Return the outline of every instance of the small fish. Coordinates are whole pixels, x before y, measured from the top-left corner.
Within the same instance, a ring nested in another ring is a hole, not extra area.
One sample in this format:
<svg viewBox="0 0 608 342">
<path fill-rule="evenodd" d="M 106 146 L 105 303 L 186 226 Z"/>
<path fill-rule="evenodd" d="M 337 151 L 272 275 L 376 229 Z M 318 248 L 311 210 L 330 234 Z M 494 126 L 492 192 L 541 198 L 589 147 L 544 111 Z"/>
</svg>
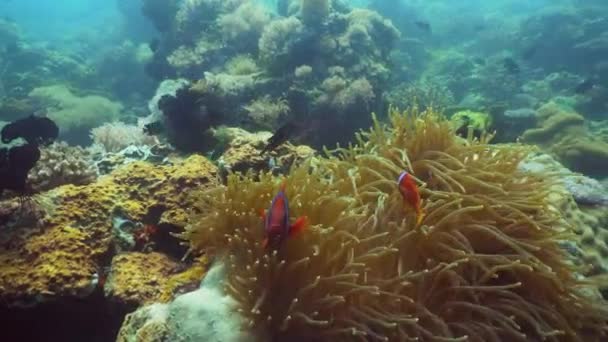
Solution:
<svg viewBox="0 0 608 342">
<path fill-rule="evenodd" d="M 398 188 L 403 198 L 407 203 L 409 205 L 414 208 L 417 216 L 416 226 L 420 226 L 424 216 L 421 205 L 422 203 L 420 195 L 419 190 L 411 174 L 405 171 L 400 174 L 398 181 Z"/>
<path fill-rule="evenodd" d="M 18 138 L 22 138 L 30 144 L 41 145 L 49 145 L 58 137 L 59 129 L 57 125 L 49 118 L 31 115 L 29 117 L 17 120 L 3 127 L 0 133 L 3 143 L 9 143 Z"/>
<path fill-rule="evenodd" d="M 290 121 L 278 128 L 274 133 L 268 140 L 266 145 L 261 152 L 260 155 L 262 155 L 267 152 L 275 150 L 279 146 L 287 141 L 295 132 L 298 128 L 298 125 L 294 121 Z"/>
<path fill-rule="evenodd" d="M 593 89 L 595 85 L 595 81 L 592 79 L 588 78 L 579 84 L 574 88 L 574 92 L 577 94 L 584 94 Z"/>
<path fill-rule="evenodd" d="M 473 63 L 474 63 L 481 66 L 485 66 L 486 64 L 486 60 L 484 58 L 480 57 L 476 57 L 472 59 Z"/>
<path fill-rule="evenodd" d="M 24 194 L 28 192 L 27 181 L 27 177 L 29 172 L 36 164 L 40 157 L 40 151 L 37 144 L 24 144 L 26 145 L 15 146 L 9 149 L 8 148 L 0 149 L 0 193 L 4 190 L 9 190 Z"/>
<path fill-rule="evenodd" d="M 432 28 L 429 22 L 425 21 L 415 21 L 414 24 L 421 30 L 430 33 L 432 32 Z"/>
<path fill-rule="evenodd" d="M 521 56 L 524 60 L 528 60 L 532 58 L 536 53 L 538 50 L 539 45 L 531 45 L 523 50 Z"/>
<path fill-rule="evenodd" d="M 162 133 L 164 128 L 162 122 L 160 121 L 155 121 L 144 125 L 143 130 L 144 133 L 148 135 L 157 135 Z"/>
<path fill-rule="evenodd" d="M 266 236 L 262 244 L 265 249 L 269 248 L 278 249 L 281 245 L 288 237 L 292 237 L 304 230 L 307 224 L 307 218 L 304 216 L 298 218 L 294 224 L 290 224 L 289 208 L 288 201 L 285 191 L 286 182 L 283 182 L 279 191 L 272 201 L 269 209 L 267 213 L 263 215 L 265 232 Z"/>
<path fill-rule="evenodd" d="M 158 49 L 160 45 L 160 40 L 157 38 L 153 38 L 148 44 L 149 48 L 152 52 L 156 52 Z"/>
<path fill-rule="evenodd" d="M 506 57 L 503 61 L 503 65 L 506 71 L 511 74 L 516 74 L 520 73 L 521 69 L 517 63 L 514 59 L 510 57 Z"/>
</svg>

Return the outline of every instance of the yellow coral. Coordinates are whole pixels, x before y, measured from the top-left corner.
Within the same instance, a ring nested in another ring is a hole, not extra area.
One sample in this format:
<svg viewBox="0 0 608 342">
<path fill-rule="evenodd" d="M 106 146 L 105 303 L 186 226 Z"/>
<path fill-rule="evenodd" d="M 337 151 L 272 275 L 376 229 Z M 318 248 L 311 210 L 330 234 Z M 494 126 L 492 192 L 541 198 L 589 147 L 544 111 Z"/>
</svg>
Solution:
<svg viewBox="0 0 608 342">
<path fill-rule="evenodd" d="M 193 156 L 174 165 L 157 166 L 143 162 L 134 162 L 87 186 L 66 185 L 43 195 L 42 201 L 53 210 L 43 221 L 40 228 L 25 227 L 2 232 L 0 239 L 0 298 L 9 305 L 28 305 L 44 299 L 65 296 L 84 296 L 95 288 L 101 261 L 110 252 L 113 226 L 112 219 L 114 214 L 135 222 L 141 222 L 152 207 L 163 207 L 160 223 L 176 226 L 184 226 L 189 215 L 190 199 L 185 189 L 193 189 L 217 185 L 216 175 L 217 169 L 210 161 L 200 156 Z"/>
<path fill-rule="evenodd" d="M 267 207 L 278 188 L 278 181 L 265 174 L 258 178 L 230 176 L 227 186 L 201 193 L 200 215 L 184 234 L 194 251 L 205 251 L 223 259 L 228 269 L 225 290 L 239 301 L 241 313 L 250 319 L 250 325 L 277 340 L 354 341 L 399 341 L 413 339 L 428 341 L 495 340 L 519 341 L 542 340 L 598 341 L 606 337 L 608 313 L 607 307 L 584 294 L 585 285 L 576 279 L 573 267 L 557 241 L 572 236 L 560 215 L 546 200 L 552 181 L 521 173 L 516 166 L 532 149 L 521 145 L 488 145 L 483 141 L 464 141 L 455 137 L 449 123 L 432 111 L 422 114 L 413 111 L 402 113 L 392 110 L 387 128 L 377 121 L 370 131 L 358 135 L 356 145 L 331 153 L 339 156 L 321 159 L 293 169 L 286 181 L 292 216 L 307 215 L 311 226 L 301 236 L 288 240 L 280 250 L 268 253 L 261 247 L 263 225 L 257 214 L 258 209 Z M 416 227 L 413 210 L 405 205 L 395 185 L 398 174 L 405 169 L 411 171 L 420 183 L 426 215 L 422 227 Z"/>
</svg>

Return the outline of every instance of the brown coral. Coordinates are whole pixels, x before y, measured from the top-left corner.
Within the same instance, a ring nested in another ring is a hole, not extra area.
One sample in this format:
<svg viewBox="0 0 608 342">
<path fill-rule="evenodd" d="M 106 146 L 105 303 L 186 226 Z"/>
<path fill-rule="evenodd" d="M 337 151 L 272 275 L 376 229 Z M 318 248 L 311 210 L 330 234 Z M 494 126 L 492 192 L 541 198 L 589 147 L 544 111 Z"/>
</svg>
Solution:
<svg viewBox="0 0 608 342">
<path fill-rule="evenodd" d="M 550 101 L 538 110 L 538 116 L 540 127 L 527 130 L 522 136 L 523 141 L 537 144 L 551 154 L 555 155 L 559 161 L 572 170 L 590 175 L 603 177 L 607 175 L 608 163 L 608 142 L 599 139 L 586 128 L 584 118 L 569 108 L 561 106 Z"/>
<path fill-rule="evenodd" d="M 575 270 L 557 242 L 572 235 L 559 213 L 546 200 L 552 181 L 522 173 L 517 166 L 532 148 L 519 145 L 488 145 L 483 142 L 464 141 L 455 137 L 448 123 L 432 111 L 421 115 L 392 111 L 391 126 L 385 127 L 377 122 L 371 131 L 358 136 L 358 144 L 346 150 L 335 151 L 340 157 L 330 157 L 294 169 L 286 179 L 292 216 L 307 215 L 311 226 L 302 236 L 288 240 L 280 250 L 268 253 L 260 245 L 264 231 L 256 210 L 267 206 L 279 186 L 271 176 L 262 176 L 259 181 L 231 176 L 226 187 L 202 193 L 201 215 L 185 234 L 194 250 L 213 252 L 224 259 L 228 267 L 228 279 L 224 289 L 240 302 L 241 313 L 249 318 L 251 326 L 281 341 L 401 341 L 411 339 L 427 341 L 524 341 L 539 340 L 600 341 L 608 331 L 608 308 L 585 295 L 585 285 L 575 278 Z M 422 193 L 426 216 L 421 227 L 416 227 L 414 213 L 404 203 L 394 184 L 398 174 L 405 169 L 411 171 L 423 185 Z"/>
</svg>

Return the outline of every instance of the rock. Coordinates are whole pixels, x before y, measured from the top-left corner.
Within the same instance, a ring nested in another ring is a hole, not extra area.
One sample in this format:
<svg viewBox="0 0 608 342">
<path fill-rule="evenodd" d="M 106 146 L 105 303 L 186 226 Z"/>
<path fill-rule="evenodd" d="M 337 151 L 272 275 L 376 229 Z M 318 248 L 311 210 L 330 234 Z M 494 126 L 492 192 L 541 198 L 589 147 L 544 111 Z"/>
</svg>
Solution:
<svg viewBox="0 0 608 342">
<path fill-rule="evenodd" d="M 224 171 L 239 172 L 249 172 L 272 171 L 278 173 L 286 172 L 293 164 L 314 156 L 316 150 L 304 145 L 293 145 L 290 143 L 285 143 L 281 145 L 274 150 L 263 154 L 261 153 L 272 133 L 266 132 L 250 133 L 244 130 L 237 128 L 229 128 L 231 137 L 226 150 L 219 159 L 219 163 Z"/>
</svg>

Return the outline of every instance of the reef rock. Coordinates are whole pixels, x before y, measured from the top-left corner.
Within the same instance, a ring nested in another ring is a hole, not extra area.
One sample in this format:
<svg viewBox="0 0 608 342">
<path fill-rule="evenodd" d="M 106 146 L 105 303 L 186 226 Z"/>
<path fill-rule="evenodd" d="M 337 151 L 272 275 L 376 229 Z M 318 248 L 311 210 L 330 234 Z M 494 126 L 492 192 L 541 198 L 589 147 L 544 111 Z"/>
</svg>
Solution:
<svg viewBox="0 0 608 342">
<path fill-rule="evenodd" d="M 576 238 L 571 241 L 565 241 L 564 245 L 577 263 L 584 266 L 583 269 L 586 275 L 607 274 L 608 270 L 608 188 L 596 180 L 568 170 L 552 157 L 546 154 L 539 154 L 530 157 L 522 162 L 519 167 L 523 171 L 538 175 L 545 175 L 550 174 L 559 175 L 560 182 L 554 186 L 555 190 L 548 199 L 554 208 L 564 213 L 564 217 L 575 230 Z"/>
<path fill-rule="evenodd" d="M 267 153 L 261 153 L 273 133 L 267 132 L 250 133 L 244 130 L 237 128 L 228 128 L 228 136 L 229 142 L 226 150 L 220 158 L 219 162 L 224 171 L 241 172 L 245 172 L 252 170 L 256 172 L 263 171 L 271 171 L 280 173 L 285 172 L 294 164 L 302 161 L 313 156 L 315 152 L 313 149 L 305 145 L 293 145 L 289 143 L 282 144 L 276 149 Z"/>
<path fill-rule="evenodd" d="M 153 220 L 160 230 L 185 227 L 187 209 L 190 205 L 189 191 L 216 185 L 216 167 L 208 160 L 198 155 L 171 165 L 157 166 L 144 162 L 135 162 L 119 169 L 87 186 L 64 185 L 34 199 L 46 214 L 35 222 L 19 226 L 3 224 L 0 234 L 0 300 L 8 306 L 30 306 L 46 300 L 55 300 L 67 297 L 80 297 L 89 295 L 98 285 L 103 262 L 112 252 L 112 245 L 116 235 L 114 224 L 117 218 L 134 222 Z M 10 209 L 16 216 L 21 209 Z M 0 203 L 0 207 L 7 207 L 10 203 Z M 26 203 L 24 207 L 36 203 Z"/>
<path fill-rule="evenodd" d="M 608 188 L 597 180 L 571 171 L 564 167 L 559 162 L 549 155 L 545 154 L 539 154 L 528 159 L 520 165 L 520 169 L 536 174 L 542 174 L 545 172 L 560 174 L 560 178 L 564 187 L 572 196 L 576 202 L 582 205 L 599 205 L 608 206 Z"/>
<path fill-rule="evenodd" d="M 532 128 L 525 131 L 521 137 L 524 142 L 537 144 L 545 151 L 557 157 L 560 162 L 573 171 L 580 172 L 591 176 L 604 177 L 608 175 L 608 142 L 602 137 L 595 137 L 586 126 L 585 118 L 568 107 L 554 102 L 550 102 L 537 109 L 537 116 L 539 124 L 537 128 Z"/>
<path fill-rule="evenodd" d="M 245 341 L 251 341 L 253 337 L 241 330 L 244 325 L 243 319 L 236 312 L 236 301 L 223 293 L 222 289 L 224 277 L 222 265 L 211 269 L 202 284 L 200 289 L 177 297 L 174 301 L 168 304 L 162 304 L 158 303 L 143 307 L 127 316 L 117 338 L 117 342 L 152 341 L 204 341 L 211 342 L 228 341 L 232 342 Z"/>
<path fill-rule="evenodd" d="M 113 258 L 110 272 L 104 290 L 107 297 L 119 302 L 138 305 L 169 301 L 177 293 L 185 289 L 198 288 L 205 271 L 205 258 L 201 259 L 185 270 L 182 265 L 165 254 L 154 252 L 150 253 L 130 252 L 118 255 Z"/>
</svg>

